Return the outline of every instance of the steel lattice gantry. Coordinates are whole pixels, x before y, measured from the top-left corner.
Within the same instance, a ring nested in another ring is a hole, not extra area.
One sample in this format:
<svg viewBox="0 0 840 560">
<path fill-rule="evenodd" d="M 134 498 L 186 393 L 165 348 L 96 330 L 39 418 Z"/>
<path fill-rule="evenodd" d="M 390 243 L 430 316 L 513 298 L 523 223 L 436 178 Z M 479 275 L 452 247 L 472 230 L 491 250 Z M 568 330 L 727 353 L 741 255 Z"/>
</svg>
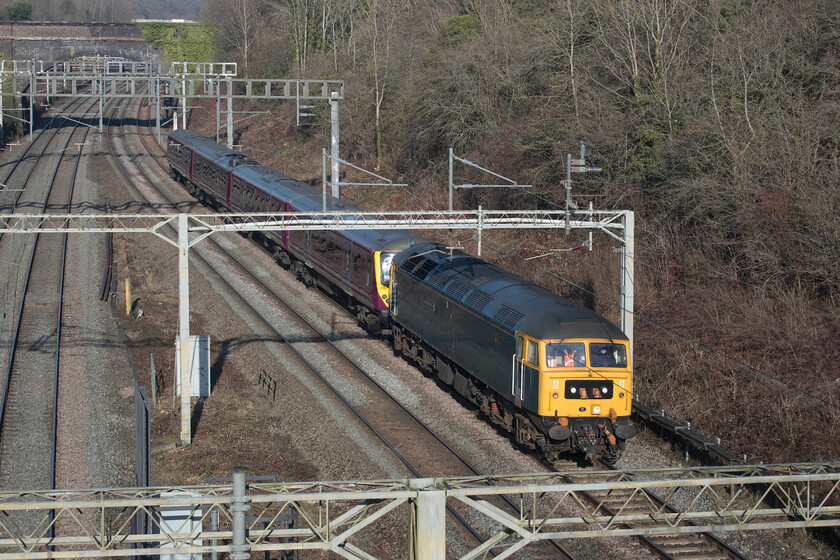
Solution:
<svg viewBox="0 0 840 560">
<path fill-rule="evenodd" d="M 338 482 L 269 483 L 245 484 L 244 469 L 235 469 L 232 485 L 19 492 L 0 493 L 0 560 L 56 558 L 127 557 L 139 555 L 232 553 L 231 557 L 246 558 L 261 552 L 289 550 L 323 550 L 351 559 L 376 559 L 364 546 L 376 542 L 375 523 L 388 519 L 402 525 L 411 520 L 405 557 L 420 560 L 443 560 L 446 553 L 446 505 L 452 505 L 480 522 L 484 543 L 460 557 L 464 559 L 483 557 L 492 548 L 499 558 L 506 558 L 538 541 L 623 536 L 827 527 L 840 525 L 838 494 L 840 463 L 825 463 L 616 471 L 583 471 L 487 477 Z M 599 491 L 625 492 L 629 497 L 652 491 L 666 502 L 677 503 L 682 511 L 673 514 L 653 500 L 646 500 L 648 511 L 607 515 L 584 499 L 584 494 Z M 161 522 L 161 511 L 183 510 L 182 519 L 192 519 L 175 525 Z M 519 505 L 520 513 L 510 513 L 497 499 L 504 495 Z M 132 523 L 148 528 L 142 531 L 131 531 Z M 51 526 L 56 530 L 53 538 L 48 537 Z"/>
<path fill-rule="evenodd" d="M 191 422 L 189 340 L 189 278 L 188 255 L 189 248 L 215 232 L 234 231 L 308 230 L 395 229 L 476 229 L 480 255 L 482 229 L 530 228 L 535 229 L 594 229 L 602 231 L 622 244 L 621 297 L 621 328 L 629 338 L 631 355 L 633 347 L 633 327 L 634 213 L 630 211 L 584 211 L 570 217 L 565 211 L 498 211 L 480 209 L 476 211 L 393 212 L 363 213 L 320 212 L 304 215 L 296 213 L 254 214 L 143 214 L 135 215 L 123 214 L 107 215 L 85 214 L 30 215 L 22 214 L 0 215 L 0 233 L 153 233 L 179 249 L 179 324 L 181 404 L 181 440 L 184 445 L 191 442 Z M 173 227 L 178 239 L 173 238 L 167 226 Z"/>
<path fill-rule="evenodd" d="M 35 98 L 88 97 L 99 99 L 99 132 L 103 130 L 103 106 L 106 100 L 144 96 L 156 100 L 157 113 L 156 124 L 160 140 L 161 97 L 180 99 L 182 126 L 186 128 L 187 99 L 217 99 L 217 131 L 220 127 L 221 101 L 226 100 L 228 146 L 233 143 L 233 100 L 238 99 L 260 99 L 337 102 L 344 99 L 344 82 L 339 80 L 315 80 L 251 79 L 237 78 L 237 64 L 230 63 L 179 62 L 160 64 L 103 57 L 70 61 L 24 61 L 16 60 L 0 61 L 0 126 L 3 121 L 2 95 L 5 81 L 11 78 L 13 94 L 29 96 L 31 108 Z M 29 123 L 31 138 L 33 122 L 31 116 L 27 119 L 18 119 Z M 177 112 L 171 123 L 177 127 Z M 18 87 L 24 84 L 26 89 L 25 93 Z M 76 118 L 89 115 L 67 115 Z"/>
</svg>

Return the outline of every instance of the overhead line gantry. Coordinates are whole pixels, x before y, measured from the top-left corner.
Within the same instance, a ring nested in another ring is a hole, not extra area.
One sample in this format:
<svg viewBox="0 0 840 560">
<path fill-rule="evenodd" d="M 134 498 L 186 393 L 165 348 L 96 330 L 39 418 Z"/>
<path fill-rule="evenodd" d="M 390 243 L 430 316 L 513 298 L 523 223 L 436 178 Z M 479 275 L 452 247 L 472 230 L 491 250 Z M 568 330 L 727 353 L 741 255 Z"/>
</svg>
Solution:
<svg viewBox="0 0 840 560">
<path fill-rule="evenodd" d="M 220 214 L 80 214 L 32 215 L 22 214 L 0 215 L 0 233 L 152 233 L 179 249 L 179 342 L 182 349 L 189 348 L 189 304 L 188 249 L 213 233 L 291 230 L 315 230 L 476 229 L 479 244 L 484 229 L 597 229 L 622 243 L 621 328 L 629 338 L 631 351 L 633 343 L 633 311 L 632 307 L 633 293 L 634 213 L 630 211 L 585 211 L 570 217 L 565 211 L 512 211 L 484 210 L 480 208 L 476 211 L 459 211 L 350 213 L 336 212 L 253 214 L 224 213 Z M 181 441 L 187 446 L 191 441 L 190 367 L 186 352 L 181 351 Z M 165 226 L 172 226 L 177 233 L 175 239 Z"/>
<path fill-rule="evenodd" d="M 98 114 L 90 115 L 99 119 L 99 132 L 103 131 L 103 107 L 106 100 L 137 97 L 148 97 L 156 102 L 156 129 L 160 140 L 161 99 L 168 97 L 179 100 L 181 111 L 176 108 L 172 123 L 177 129 L 177 117 L 181 116 L 181 126 L 186 128 L 186 115 L 189 108 L 188 99 L 217 99 L 217 130 L 221 112 L 221 101 L 225 99 L 227 110 L 227 144 L 233 146 L 233 101 L 246 99 L 320 101 L 336 102 L 344 99 L 344 82 L 340 80 L 328 80 L 237 78 L 237 63 L 177 62 L 163 64 L 103 58 L 72 61 L 0 60 L 0 127 L 3 122 L 4 112 L 2 97 L 9 79 L 12 83 L 12 94 L 29 97 L 30 109 L 28 118 L 11 116 L 29 124 L 31 138 L 33 125 L 31 109 L 36 98 L 86 97 L 100 99 Z"/>
<path fill-rule="evenodd" d="M 0 560 L 21 560 L 104 557 L 115 558 L 165 554 L 227 555 L 238 560 L 273 551 L 328 551 L 345 558 L 376 560 L 377 548 L 365 552 L 359 539 L 378 543 L 377 522 L 407 520 L 410 526 L 406 557 L 415 560 L 443 560 L 446 556 L 446 505 L 451 504 L 467 510 L 470 517 L 482 520 L 486 535 L 484 542 L 460 557 L 464 560 L 487 557 L 490 552 L 498 553 L 497 558 L 509 558 L 533 543 L 555 539 L 698 534 L 705 532 L 837 527 L 840 523 L 837 495 L 840 484 L 840 462 L 798 464 L 680 468 L 622 471 L 584 471 L 496 476 L 333 482 L 247 483 L 243 468 L 233 470 L 232 484 L 203 484 L 198 486 L 14 492 L 0 492 Z M 623 496 L 628 507 L 615 507 L 616 513 L 605 513 L 600 502 L 593 505 L 586 496 L 597 493 Z M 656 493 L 664 503 L 681 503 L 682 512 L 673 512 L 654 500 L 633 500 L 645 492 Z M 507 513 L 492 502 L 500 495 L 520 504 L 520 514 Z M 47 530 L 51 510 L 61 522 L 54 537 Z M 163 511 L 178 511 L 177 523 L 160 523 Z M 43 519 L 32 531 L 25 530 L 24 517 Z M 296 518 L 293 527 L 287 521 L 291 514 Z"/>
</svg>

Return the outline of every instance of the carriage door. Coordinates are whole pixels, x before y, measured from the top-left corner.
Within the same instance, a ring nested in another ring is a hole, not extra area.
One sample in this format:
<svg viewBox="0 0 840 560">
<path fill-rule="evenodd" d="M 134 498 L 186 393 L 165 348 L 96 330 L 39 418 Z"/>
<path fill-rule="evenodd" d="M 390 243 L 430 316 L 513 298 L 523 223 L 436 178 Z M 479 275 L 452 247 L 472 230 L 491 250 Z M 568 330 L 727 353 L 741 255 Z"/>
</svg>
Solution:
<svg viewBox="0 0 840 560">
<path fill-rule="evenodd" d="M 514 402 L 517 406 L 521 406 L 526 399 L 530 405 L 535 406 L 534 400 L 536 396 L 534 382 L 538 380 L 539 356 L 539 347 L 537 341 L 528 338 L 517 332 L 516 337 L 516 353 L 513 358 L 513 363 L 511 385 L 511 392 Z"/>
<path fill-rule="evenodd" d="M 512 359 L 511 388 L 511 393 L 516 404 L 520 404 L 522 397 L 522 389 L 525 370 L 525 353 L 527 344 L 525 339 L 521 334 L 517 333 L 516 338 L 516 352 Z"/>
<path fill-rule="evenodd" d="M 351 270 L 353 242 L 348 239 L 344 239 L 342 270 L 342 275 L 345 281 L 345 285 L 353 286 L 353 282 Z"/>
</svg>

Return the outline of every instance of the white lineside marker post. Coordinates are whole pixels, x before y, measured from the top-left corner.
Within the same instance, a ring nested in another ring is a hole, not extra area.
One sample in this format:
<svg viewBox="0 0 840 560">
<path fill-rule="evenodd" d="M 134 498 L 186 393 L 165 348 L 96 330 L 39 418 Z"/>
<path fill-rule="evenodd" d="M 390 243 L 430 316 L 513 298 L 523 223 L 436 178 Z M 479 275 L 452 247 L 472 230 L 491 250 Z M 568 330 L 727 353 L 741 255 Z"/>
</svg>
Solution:
<svg viewBox="0 0 840 560">
<path fill-rule="evenodd" d="M 189 245 L 188 214 L 182 213 L 178 215 L 179 284 L 179 324 L 180 354 L 179 359 L 180 369 L 181 405 L 181 444 L 187 446 L 191 444 L 191 391 L 190 374 L 191 362 L 189 320 L 189 287 L 188 256 Z"/>
</svg>

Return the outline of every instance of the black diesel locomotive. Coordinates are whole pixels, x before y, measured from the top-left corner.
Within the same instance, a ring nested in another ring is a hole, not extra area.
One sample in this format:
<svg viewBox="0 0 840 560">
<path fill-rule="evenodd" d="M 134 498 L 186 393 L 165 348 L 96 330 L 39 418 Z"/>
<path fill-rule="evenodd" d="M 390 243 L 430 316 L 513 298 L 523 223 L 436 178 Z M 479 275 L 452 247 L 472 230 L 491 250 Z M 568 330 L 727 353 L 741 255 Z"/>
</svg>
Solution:
<svg viewBox="0 0 840 560">
<path fill-rule="evenodd" d="M 551 461 L 564 452 L 577 451 L 612 463 L 636 431 L 628 421 L 631 410 L 631 377 L 627 338 L 617 327 L 595 313 L 482 260 L 436 243 L 409 246 L 394 258 L 391 275 L 391 316 L 394 347 L 472 402 L 495 423 L 510 432 L 520 445 L 539 451 Z"/>
<path fill-rule="evenodd" d="M 477 406 L 491 421 L 508 431 L 519 444 L 539 452 L 550 461 L 567 452 L 583 452 L 588 458 L 614 461 L 636 430 L 630 423 L 632 380 L 628 338 L 607 319 L 480 259 L 447 248 L 404 230 L 315 232 L 273 232 L 264 238 L 281 264 L 294 270 L 303 281 L 340 297 L 369 331 L 390 337 L 395 351 L 411 360 Z M 322 192 L 192 132 L 183 130 L 170 133 L 168 155 L 172 175 L 200 199 L 235 212 L 319 212 L 322 208 Z M 328 196 L 327 211 L 359 212 L 358 208 Z"/>
</svg>

